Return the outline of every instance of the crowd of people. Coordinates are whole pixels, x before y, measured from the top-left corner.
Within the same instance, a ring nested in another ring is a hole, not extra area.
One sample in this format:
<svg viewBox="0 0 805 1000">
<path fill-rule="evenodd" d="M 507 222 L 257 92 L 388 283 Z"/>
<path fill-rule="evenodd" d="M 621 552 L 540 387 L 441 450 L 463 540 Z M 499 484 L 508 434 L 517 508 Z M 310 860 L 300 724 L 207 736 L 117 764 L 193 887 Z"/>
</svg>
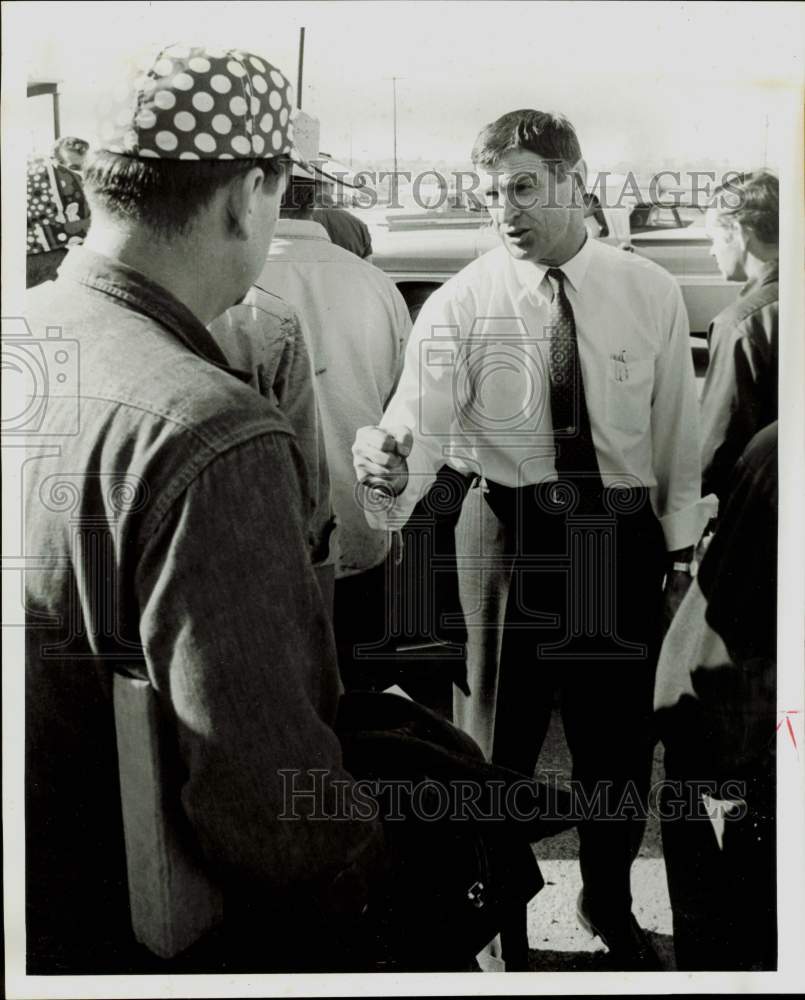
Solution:
<svg viewBox="0 0 805 1000">
<path fill-rule="evenodd" d="M 745 172 L 714 192 L 706 223 L 721 274 L 746 284 L 709 328 L 709 367 L 698 399 L 684 301 L 674 276 L 646 259 L 592 238 L 585 220 L 586 167 L 574 127 L 562 116 L 529 109 L 508 112 L 481 130 L 471 151 L 501 241 L 431 295 L 413 324 L 396 285 L 371 262 L 371 239 L 362 221 L 320 199 L 328 182 L 310 123 L 295 136 L 293 92 L 280 68 L 249 52 L 172 45 L 133 84 L 133 96 L 93 149 L 71 137 L 28 167 L 28 322 L 35 333 L 56 326 L 77 352 L 77 388 L 49 399 L 37 439 L 59 444 L 26 465 L 26 552 L 40 558 L 26 573 L 26 852 L 29 973 L 528 969 L 525 906 L 543 885 L 531 844 L 576 825 L 583 887 L 576 904 L 579 923 L 606 945 L 612 969 L 659 970 L 662 965 L 632 911 L 631 873 L 648 815 L 653 751 L 659 735 L 683 808 L 662 817 L 678 969 L 775 969 L 774 825 L 779 182 L 769 170 Z M 388 689 L 389 618 L 442 610 L 454 588 L 461 619 L 464 674 L 454 686 L 451 719 Z M 394 566 L 412 555 L 393 538 L 414 528 L 430 502 L 454 539 L 453 587 L 423 559 L 400 591 Z M 136 731 L 143 759 L 154 755 L 159 820 L 135 821 L 147 781 L 120 734 L 136 724 L 118 692 L 125 679 L 145 684 L 157 722 Z M 381 787 L 402 779 L 444 790 L 471 782 L 476 808 L 433 824 L 416 793 L 395 814 Z M 574 797 L 534 779 L 553 710 L 558 706 L 572 759 Z M 171 937 L 155 915 L 176 894 L 181 928 L 189 921 L 180 871 L 199 871 L 218 905 Z M 144 903 L 133 859 L 149 840 L 172 844 Z M 492 809 L 495 788 L 506 790 L 506 809 Z"/>
</svg>

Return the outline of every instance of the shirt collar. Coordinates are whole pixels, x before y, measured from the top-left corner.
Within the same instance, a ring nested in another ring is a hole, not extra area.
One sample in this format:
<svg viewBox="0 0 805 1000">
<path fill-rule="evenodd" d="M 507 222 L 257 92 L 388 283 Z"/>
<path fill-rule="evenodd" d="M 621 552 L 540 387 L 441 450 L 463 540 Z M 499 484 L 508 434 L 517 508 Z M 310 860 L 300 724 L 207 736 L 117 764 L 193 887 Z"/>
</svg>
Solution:
<svg viewBox="0 0 805 1000">
<path fill-rule="evenodd" d="M 124 303 L 128 308 L 152 318 L 173 333 L 190 351 L 242 381 L 250 383 L 252 374 L 232 367 L 210 333 L 190 310 L 163 287 L 152 281 L 142 273 L 117 260 L 95 252 L 84 246 L 78 246 L 71 250 L 59 270 L 58 281 L 72 281 L 101 292 Z"/>
<path fill-rule="evenodd" d="M 321 224 L 312 220 L 305 220 L 286 218 L 279 218 L 274 234 L 277 237 L 321 240 L 331 242 L 328 232 Z"/>
<path fill-rule="evenodd" d="M 580 292 L 585 277 L 588 270 L 595 241 L 588 237 L 574 256 L 559 267 L 575 292 Z M 521 260 L 512 259 L 512 263 L 520 281 L 529 289 L 536 290 L 542 286 L 546 273 L 550 269 L 550 265 Z"/>
</svg>

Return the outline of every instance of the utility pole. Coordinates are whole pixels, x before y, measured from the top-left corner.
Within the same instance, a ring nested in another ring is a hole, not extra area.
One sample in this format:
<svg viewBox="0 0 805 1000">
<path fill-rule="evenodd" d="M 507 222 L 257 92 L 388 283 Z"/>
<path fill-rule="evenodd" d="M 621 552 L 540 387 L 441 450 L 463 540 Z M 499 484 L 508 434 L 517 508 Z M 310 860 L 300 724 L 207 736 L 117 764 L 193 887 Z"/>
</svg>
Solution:
<svg viewBox="0 0 805 1000">
<path fill-rule="evenodd" d="M 396 85 L 398 80 L 403 80 L 406 78 L 395 76 L 384 78 L 391 80 L 393 87 L 393 150 L 394 172 L 396 176 L 398 169 L 397 144 L 397 87 Z"/>
<path fill-rule="evenodd" d="M 297 106 L 301 111 L 302 105 L 303 66 L 304 58 L 305 27 L 300 27 L 298 66 L 297 99 Z"/>
<path fill-rule="evenodd" d="M 397 92 L 396 88 L 397 76 L 392 76 L 393 90 L 393 150 L 394 170 L 395 178 L 398 172 L 397 149 Z"/>
</svg>

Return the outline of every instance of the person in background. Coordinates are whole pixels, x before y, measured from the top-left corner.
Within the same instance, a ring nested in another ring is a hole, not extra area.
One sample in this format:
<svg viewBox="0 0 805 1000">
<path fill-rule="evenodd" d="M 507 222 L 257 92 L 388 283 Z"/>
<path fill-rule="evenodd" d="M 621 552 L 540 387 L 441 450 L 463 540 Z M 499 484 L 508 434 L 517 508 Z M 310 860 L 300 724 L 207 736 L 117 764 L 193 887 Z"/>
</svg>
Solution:
<svg viewBox="0 0 805 1000">
<path fill-rule="evenodd" d="M 313 209 L 311 219 L 324 227 L 333 243 L 346 249 L 363 259 L 371 261 L 372 249 L 371 235 L 367 225 L 347 210 L 333 204 L 329 192 L 333 186 L 318 179 L 316 183 L 316 205 Z"/>
<path fill-rule="evenodd" d="M 775 749 L 777 638 L 778 426 L 776 420 L 753 437 L 726 482 L 726 501 L 696 578 L 666 636 L 658 665 L 655 701 L 658 727 L 665 747 L 666 796 L 662 810 L 663 848 L 673 915 L 675 960 L 679 970 L 772 970 L 776 968 L 776 784 Z"/>
<path fill-rule="evenodd" d="M 27 230 L 26 253 L 26 288 L 32 288 L 44 282 L 54 280 L 70 247 L 81 245 L 89 228 L 90 212 L 79 175 L 54 160 L 46 157 L 33 157 L 27 162 Z"/>
<path fill-rule="evenodd" d="M 332 969 L 348 959 L 341 941 L 361 920 L 367 888 L 386 850 L 380 822 L 359 812 L 334 725 L 341 690 L 329 618 L 312 569 L 308 539 L 313 500 L 293 427 L 278 407 L 252 389 L 252 372 L 233 369 L 205 326 L 248 294 L 266 259 L 294 149 L 291 86 L 276 66 L 249 52 L 172 45 L 137 78 L 126 103 L 111 113 L 84 179 L 93 219 L 86 244 L 72 249 L 56 280 L 31 292 L 26 319 L 39 336 L 57 323 L 63 336 L 61 367 L 35 438 L 41 447 L 26 466 L 25 512 L 26 554 L 41 557 L 26 574 L 26 782 L 27 968 L 29 973 L 123 973 L 165 970 L 133 940 L 111 690 L 115 669 L 150 683 L 181 780 L 179 817 L 197 862 L 223 892 L 225 917 L 218 949 L 201 940 L 183 971 Z M 287 786 L 281 768 L 322 777 L 286 821 Z"/>
<path fill-rule="evenodd" d="M 738 458 L 755 433 L 778 417 L 778 331 L 779 181 L 770 171 L 762 170 L 738 175 L 716 191 L 706 214 L 706 230 L 712 241 L 712 252 L 725 279 L 746 282 L 737 299 L 714 319 L 708 332 L 709 362 L 701 398 L 702 458 L 702 494 L 714 493 L 725 502 L 727 485 Z"/>
<path fill-rule="evenodd" d="M 309 348 L 313 363 L 337 524 L 333 540 L 335 555 L 334 627 L 342 675 L 348 688 L 362 682 L 371 665 L 361 660 L 358 647 L 379 641 L 385 634 L 386 560 L 391 545 L 387 532 L 369 527 L 356 497 L 351 448 L 357 429 L 369 420 L 378 422 L 397 382 L 410 323 L 407 306 L 391 280 L 374 266 L 332 242 L 323 227 L 313 220 L 314 180 L 297 168 L 286 192 L 269 256 L 255 284 L 258 289 L 280 295 L 298 311 L 310 338 Z"/>
<path fill-rule="evenodd" d="M 72 136 L 65 136 L 57 140 L 53 147 L 53 158 L 61 164 L 76 173 L 82 174 L 89 150 L 89 143 L 85 140 Z"/>
<path fill-rule="evenodd" d="M 614 969 L 657 969 L 658 959 L 632 913 L 630 871 L 641 840 L 645 814 L 617 812 L 625 788 L 637 790 L 645 809 L 652 759 L 652 691 L 663 616 L 670 619 L 689 585 L 692 554 L 711 513 L 700 492 L 698 414 L 686 311 L 677 282 L 655 263 L 589 238 L 585 225 L 585 166 L 574 127 L 560 115 L 518 109 L 482 129 L 472 152 L 503 244 L 467 266 L 428 298 L 411 334 L 401 381 L 378 426 L 360 428 L 354 447 L 357 481 L 396 497 L 371 523 L 401 526 L 446 465 L 466 478 L 457 535 L 458 571 L 467 629 L 468 695 L 454 690 L 454 718 L 496 763 L 533 775 L 558 692 L 576 779 L 592 801 L 606 788 L 609 802 L 578 825 L 583 892 L 577 901 L 579 921 L 607 944 Z"/>
<path fill-rule="evenodd" d="M 310 518 L 309 539 L 312 560 L 327 607 L 332 611 L 334 576 L 334 557 L 330 549 L 330 536 L 334 526 L 325 444 L 315 393 L 312 365 L 299 313 L 278 296 L 253 286 L 241 303 L 232 307 L 211 323 L 208 329 L 232 366 L 251 373 L 251 384 L 266 398 L 277 405 L 287 418 L 296 435 L 297 444 L 303 457 L 311 495 L 314 505 Z"/>
</svg>

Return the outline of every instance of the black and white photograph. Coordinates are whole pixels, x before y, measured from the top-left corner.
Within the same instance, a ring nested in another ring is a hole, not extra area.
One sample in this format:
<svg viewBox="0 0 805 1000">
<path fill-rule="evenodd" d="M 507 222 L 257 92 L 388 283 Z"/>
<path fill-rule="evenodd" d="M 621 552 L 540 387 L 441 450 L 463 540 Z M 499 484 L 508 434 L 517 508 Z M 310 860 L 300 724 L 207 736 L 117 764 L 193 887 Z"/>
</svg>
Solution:
<svg viewBox="0 0 805 1000">
<path fill-rule="evenodd" d="M 5 994 L 11 998 L 766 993 L 805 992 L 805 212 L 804 207 L 805 4 L 746 2 L 143 2 L 10 2 L 2 2 L 3 776 Z"/>
</svg>

